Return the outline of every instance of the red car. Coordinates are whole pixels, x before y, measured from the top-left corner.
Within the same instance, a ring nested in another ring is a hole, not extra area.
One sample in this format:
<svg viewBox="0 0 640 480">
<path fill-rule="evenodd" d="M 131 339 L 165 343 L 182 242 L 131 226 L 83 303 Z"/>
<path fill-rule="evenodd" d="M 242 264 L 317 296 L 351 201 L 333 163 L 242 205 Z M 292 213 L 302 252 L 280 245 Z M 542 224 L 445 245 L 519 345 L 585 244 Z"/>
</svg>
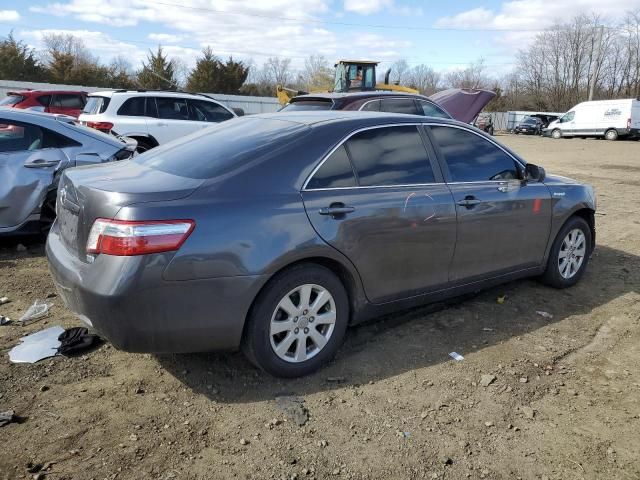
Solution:
<svg viewBox="0 0 640 480">
<path fill-rule="evenodd" d="M 32 90 L 28 91 L 11 92 L 7 93 L 7 97 L 0 101 L 0 106 L 11 107 L 23 109 L 34 109 L 45 112 L 69 115 L 77 118 L 82 111 L 86 102 L 87 92 L 77 91 Z"/>
</svg>

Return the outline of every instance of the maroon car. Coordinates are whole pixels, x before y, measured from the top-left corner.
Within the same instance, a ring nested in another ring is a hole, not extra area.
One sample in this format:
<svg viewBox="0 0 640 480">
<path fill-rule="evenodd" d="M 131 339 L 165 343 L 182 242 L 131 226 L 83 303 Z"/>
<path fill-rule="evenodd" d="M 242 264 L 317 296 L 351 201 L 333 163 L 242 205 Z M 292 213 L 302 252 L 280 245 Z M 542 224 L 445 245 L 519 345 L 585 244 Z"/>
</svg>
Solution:
<svg viewBox="0 0 640 480">
<path fill-rule="evenodd" d="M 86 103 L 87 93 L 82 91 L 50 90 L 28 90 L 26 91 L 9 92 L 5 98 L 0 101 L 0 106 L 10 107 L 24 109 L 33 109 L 47 113 L 62 114 L 72 116 L 76 118 L 80 115 Z"/>
</svg>

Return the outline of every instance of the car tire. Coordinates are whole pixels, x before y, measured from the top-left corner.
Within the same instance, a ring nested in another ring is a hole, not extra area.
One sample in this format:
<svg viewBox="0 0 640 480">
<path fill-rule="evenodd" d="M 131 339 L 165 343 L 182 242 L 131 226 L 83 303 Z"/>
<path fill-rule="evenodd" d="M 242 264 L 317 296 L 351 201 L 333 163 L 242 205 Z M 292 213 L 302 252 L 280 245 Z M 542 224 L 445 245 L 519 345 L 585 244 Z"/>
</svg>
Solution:
<svg viewBox="0 0 640 480">
<path fill-rule="evenodd" d="M 139 154 L 143 153 L 153 148 L 155 146 L 145 139 L 137 138 L 137 143 L 136 152 Z"/>
<path fill-rule="evenodd" d="M 40 231 L 44 236 L 48 235 L 56 216 L 56 210 L 57 190 L 51 190 L 46 195 L 40 210 L 40 217 L 39 221 L 40 227 Z"/>
<path fill-rule="evenodd" d="M 592 234 L 588 223 L 581 217 L 573 216 L 562 227 L 556 237 L 550 251 L 546 269 L 542 276 L 543 283 L 556 288 L 565 288 L 575 285 L 583 275 L 588 263 L 592 249 Z"/>
<path fill-rule="evenodd" d="M 491 127 L 489 129 L 489 135 L 494 136 L 494 129 L 495 128 Z"/>
<path fill-rule="evenodd" d="M 340 279 L 330 270 L 322 266 L 313 264 L 302 264 L 279 273 L 270 281 L 259 295 L 250 311 L 243 336 L 242 349 L 249 360 L 255 365 L 273 376 L 291 378 L 302 376 L 312 373 L 334 357 L 343 341 L 349 318 L 349 303 L 347 293 Z M 323 321 L 318 320 L 324 315 Z M 332 317 L 334 323 L 329 323 Z"/>
<path fill-rule="evenodd" d="M 554 139 L 558 139 L 562 138 L 562 132 L 558 129 L 554 129 L 551 134 L 551 137 Z"/>
<path fill-rule="evenodd" d="M 610 141 L 614 141 L 618 139 L 618 134 L 617 130 L 612 128 L 606 131 L 604 137 L 605 139 Z"/>
</svg>

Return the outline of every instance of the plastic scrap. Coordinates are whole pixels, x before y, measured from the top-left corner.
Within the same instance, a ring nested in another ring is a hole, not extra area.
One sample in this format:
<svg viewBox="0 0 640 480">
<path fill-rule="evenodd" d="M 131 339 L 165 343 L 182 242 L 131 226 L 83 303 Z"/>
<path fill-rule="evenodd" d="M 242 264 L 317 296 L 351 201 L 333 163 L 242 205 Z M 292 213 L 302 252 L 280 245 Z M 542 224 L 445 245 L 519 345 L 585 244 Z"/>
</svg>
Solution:
<svg viewBox="0 0 640 480">
<path fill-rule="evenodd" d="M 545 311 L 535 311 L 537 312 L 535 313 L 544 318 L 548 318 L 549 319 L 553 318 L 553 314 L 550 313 Z"/>
<path fill-rule="evenodd" d="M 507 295 L 500 295 L 502 296 L 498 296 L 496 300 L 498 304 L 503 304 L 505 302 L 506 296 Z"/>
<path fill-rule="evenodd" d="M 450 357 L 457 361 L 461 361 L 464 360 L 464 357 L 461 355 L 455 352 L 448 353 Z"/>
<path fill-rule="evenodd" d="M 6 297 L 0 297 L 0 305 L 5 304 L 10 302 L 9 298 L 5 296 Z"/>
<path fill-rule="evenodd" d="M 6 325 L 10 323 L 11 323 L 11 319 L 8 317 L 1 315 L 0 316 L 0 326 L 2 325 Z"/>
<path fill-rule="evenodd" d="M 24 324 L 31 322 L 44 317 L 48 314 L 49 310 L 53 305 L 53 303 L 49 303 L 43 300 L 37 299 L 27 310 L 22 316 L 22 317 L 18 320 Z"/>
<path fill-rule="evenodd" d="M 0 412 L 0 427 L 12 422 L 14 419 L 14 411 L 12 410 L 7 410 L 9 411 Z"/>
<path fill-rule="evenodd" d="M 61 343 L 58 337 L 64 332 L 64 328 L 58 326 L 54 326 L 36 333 L 22 337 L 20 343 L 9 351 L 9 357 L 12 362 L 17 363 L 34 363 L 40 360 L 57 355 L 59 347 Z"/>
</svg>

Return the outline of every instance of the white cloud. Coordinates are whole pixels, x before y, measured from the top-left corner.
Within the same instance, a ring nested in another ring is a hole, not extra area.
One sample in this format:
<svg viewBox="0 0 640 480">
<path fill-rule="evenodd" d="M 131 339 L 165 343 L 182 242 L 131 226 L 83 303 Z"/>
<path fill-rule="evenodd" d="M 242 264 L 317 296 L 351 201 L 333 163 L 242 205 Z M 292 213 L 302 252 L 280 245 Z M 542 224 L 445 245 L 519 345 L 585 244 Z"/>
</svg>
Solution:
<svg viewBox="0 0 640 480">
<path fill-rule="evenodd" d="M 570 1 L 534 0 L 513 0 L 502 3 L 499 11 L 493 11 L 483 7 L 471 9 L 452 16 L 442 17 L 435 22 L 436 27 L 446 28 L 491 29 L 526 29 L 537 30 L 546 28 L 557 22 L 567 21 L 580 14 L 594 14 L 611 19 L 619 18 L 625 12 L 640 7 L 640 0 L 609 0 L 605 2 L 598 0 L 574 0 Z"/>
<path fill-rule="evenodd" d="M 178 43 L 186 37 L 184 35 L 180 35 L 161 33 L 152 33 L 147 36 L 151 40 L 157 41 L 160 43 Z"/>
<path fill-rule="evenodd" d="M 0 10 L 0 22 L 7 22 L 16 21 L 20 19 L 20 15 L 17 11 L 13 10 Z"/>
<path fill-rule="evenodd" d="M 344 0 L 344 10 L 350 12 L 362 15 L 368 15 L 379 12 L 383 10 L 388 10 L 390 13 L 400 15 L 422 15 L 422 8 L 396 4 L 394 0 Z"/>
</svg>

